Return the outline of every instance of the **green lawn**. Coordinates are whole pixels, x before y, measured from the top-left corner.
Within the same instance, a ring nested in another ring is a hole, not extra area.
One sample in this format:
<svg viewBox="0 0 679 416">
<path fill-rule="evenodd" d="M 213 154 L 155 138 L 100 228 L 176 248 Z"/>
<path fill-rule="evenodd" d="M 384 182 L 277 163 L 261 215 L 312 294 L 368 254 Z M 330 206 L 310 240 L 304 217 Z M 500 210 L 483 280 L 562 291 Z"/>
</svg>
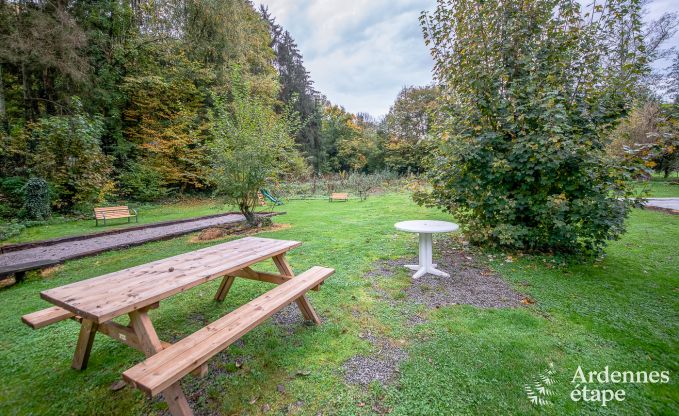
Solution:
<svg viewBox="0 0 679 416">
<path fill-rule="evenodd" d="M 483 309 L 462 305 L 430 309 L 386 302 L 364 276 L 377 260 L 416 255 L 417 236 L 395 231 L 393 222 L 414 218 L 451 219 L 445 214 L 414 205 L 405 194 L 370 197 L 366 202 L 292 201 L 284 206 L 287 215 L 274 218 L 276 222 L 292 224 L 290 228 L 260 235 L 305 242 L 289 256 L 293 268 L 298 272 L 319 264 L 338 269 L 320 290 L 308 295 L 325 322 L 318 327 L 296 326 L 291 333 L 268 321 L 245 336 L 243 345 L 234 345 L 216 360 L 218 369 L 202 380 L 186 377 L 184 386 L 197 414 L 261 414 L 264 404 L 271 414 L 319 414 L 358 415 L 385 412 L 396 415 L 558 414 L 663 415 L 679 414 L 679 259 L 676 242 L 679 237 L 679 217 L 657 212 L 635 210 L 629 222 L 629 231 L 621 241 L 613 242 L 600 263 L 556 268 L 547 257 L 521 257 L 507 263 L 502 255 L 492 261 L 485 254 L 476 254 L 521 293 L 536 303 L 513 309 Z M 87 371 L 71 371 L 70 362 L 79 326 L 67 321 L 34 331 L 19 322 L 20 315 L 48 306 L 37 294 L 42 290 L 207 246 L 188 242 L 189 236 L 71 261 L 46 279 L 32 274 L 25 283 L 0 291 L 0 415 L 110 414 L 115 415 L 161 414 L 167 406 L 160 399 L 150 400 L 129 387 L 113 393 L 109 388 L 122 372 L 142 359 L 142 354 L 98 334 Z M 270 286 L 260 282 L 237 280 L 223 305 L 211 300 L 219 282 L 202 285 L 165 301 L 152 315 L 161 339 L 172 341 L 191 333 L 265 291 Z M 387 338 L 406 349 L 410 357 L 401 364 L 399 380 L 384 387 L 375 383 L 364 389 L 344 382 L 342 364 L 353 355 L 371 353 L 373 346 L 359 336 L 368 331 Z M 601 388 L 625 388 L 626 400 L 606 405 L 570 401 L 571 380 L 578 365 L 586 371 L 621 370 L 670 370 L 670 384 L 592 385 Z M 523 388 L 552 362 L 555 373 L 551 406 L 537 407 L 529 403 Z M 390 278 L 375 278 L 381 288 L 392 291 L 410 284 L 405 270 Z M 408 316 L 415 311 L 428 320 L 420 325 L 408 325 Z M 234 358 L 242 359 L 242 367 L 234 365 Z M 278 392 L 277 384 L 285 386 L 285 393 Z"/>
<path fill-rule="evenodd" d="M 48 225 L 27 228 L 18 235 L 1 242 L 3 244 L 15 243 L 54 238 L 73 235 L 80 235 L 130 227 L 136 225 L 133 218 L 132 223 L 128 224 L 127 219 L 111 220 L 107 226 L 103 226 L 101 222 L 98 227 L 93 219 L 81 219 L 77 220 L 60 218 L 56 218 L 49 221 Z M 138 223 L 143 224 L 216 214 L 223 212 L 228 208 L 216 201 L 202 199 L 198 200 L 191 200 L 166 204 L 159 204 L 129 205 L 133 208 L 137 208 L 139 214 Z"/>
<path fill-rule="evenodd" d="M 679 179 L 674 173 L 673 175 L 666 179 L 661 176 L 654 176 L 650 181 L 640 182 L 636 182 L 635 188 L 638 192 L 645 191 L 649 192 L 649 197 L 679 197 L 679 184 L 671 184 L 670 181 Z"/>
</svg>

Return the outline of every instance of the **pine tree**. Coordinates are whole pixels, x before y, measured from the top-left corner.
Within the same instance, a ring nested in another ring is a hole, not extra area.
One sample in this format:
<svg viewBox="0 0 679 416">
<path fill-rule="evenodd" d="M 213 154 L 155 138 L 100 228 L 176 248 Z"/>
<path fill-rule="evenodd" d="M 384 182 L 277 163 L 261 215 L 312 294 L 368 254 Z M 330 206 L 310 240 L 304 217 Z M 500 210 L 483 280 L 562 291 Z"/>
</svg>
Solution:
<svg viewBox="0 0 679 416">
<path fill-rule="evenodd" d="M 309 73 L 304 66 L 303 57 L 291 34 L 277 23 L 266 7 L 262 5 L 259 10 L 263 18 L 268 22 L 271 39 L 271 46 L 276 55 L 274 66 L 278 72 L 281 85 L 279 99 L 285 103 L 292 104 L 293 109 L 300 114 L 304 124 L 296 136 L 296 142 L 306 156 L 316 172 L 320 171 L 323 158 L 320 133 L 322 116 L 321 97 L 319 92 L 315 90 Z"/>
</svg>

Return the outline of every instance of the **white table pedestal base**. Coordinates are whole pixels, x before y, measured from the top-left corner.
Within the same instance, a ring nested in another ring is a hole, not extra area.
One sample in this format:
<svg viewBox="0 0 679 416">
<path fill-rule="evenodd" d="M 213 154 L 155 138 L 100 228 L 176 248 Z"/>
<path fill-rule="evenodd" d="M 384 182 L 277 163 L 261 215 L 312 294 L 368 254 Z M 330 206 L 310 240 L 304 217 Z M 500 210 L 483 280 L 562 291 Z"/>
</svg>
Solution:
<svg viewBox="0 0 679 416">
<path fill-rule="evenodd" d="M 412 270 L 416 270 L 416 272 L 411 278 L 416 279 L 428 273 L 434 275 L 444 277 L 449 277 L 449 274 L 436 269 L 437 264 L 432 263 L 432 233 L 419 233 L 419 265 L 405 265 L 405 267 Z"/>
</svg>

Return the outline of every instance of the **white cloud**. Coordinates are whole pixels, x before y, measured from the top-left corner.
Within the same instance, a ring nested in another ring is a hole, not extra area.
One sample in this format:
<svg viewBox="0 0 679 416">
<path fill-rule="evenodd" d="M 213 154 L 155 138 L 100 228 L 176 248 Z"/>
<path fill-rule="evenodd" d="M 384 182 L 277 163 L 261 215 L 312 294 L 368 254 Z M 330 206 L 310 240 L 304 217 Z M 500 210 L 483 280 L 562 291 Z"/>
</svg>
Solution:
<svg viewBox="0 0 679 416">
<path fill-rule="evenodd" d="M 424 85 L 431 82 L 433 62 L 423 41 L 418 19 L 421 10 L 432 10 L 435 6 L 436 0 L 260 0 L 295 39 L 304 57 L 305 64 L 317 88 L 334 103 L 342 105 L 352 112 L 368 112 L 376 116 L 386 114 L 390 106 L 401 88 L 408 85 Z M 655 0 L 648 5 L 647 20 L 654 20 L 667 11 L 679 11 L 679 0 Z M 664 62 L 658 62 L 654 66 L 660 69 L 668 64 Z M 674 45 L 679 45 L 679 34 L 673 40 Z"/>
<path fill-rule="evenodd" d="M 385 115 L 399 91 L 405 85 L 422 85 L 432 82 L 431 70 L 433 63 L 424 44 L 418 20 L 420 11 L 433 8 L 434 0 L 262 0 L 281 25 L 292 34 L 304 56 L 305 65 L 310 72 L 316 87 L 334 103 L 342 105 L 352 112 L 368 112 L 374 115 Z"/>
</svg>

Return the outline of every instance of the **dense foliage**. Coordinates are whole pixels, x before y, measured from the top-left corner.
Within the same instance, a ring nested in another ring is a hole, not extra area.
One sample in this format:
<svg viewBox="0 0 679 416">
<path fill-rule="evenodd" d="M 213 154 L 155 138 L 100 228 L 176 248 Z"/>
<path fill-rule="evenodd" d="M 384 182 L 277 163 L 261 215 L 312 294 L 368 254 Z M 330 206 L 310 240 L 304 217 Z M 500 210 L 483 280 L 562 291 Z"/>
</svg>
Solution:
<svg viewBox="0 0 679 416">
<path fill-rule="evenodd" d="M 214 139 L 210 146 L 211 166 L 211 177 L 216 186 L 217 194 L 223 196 L 227 203 L 236 205 L 250 223 L 257 222 L 253 210 L 258 204 L 258 191 L 287 174 L 297 173 L 304 169 L 304 164 L 294 146 L 294 136 L 299 128 L 299 118 L 297 113 L 287 110 L 281 115 L 277 114 L 258 97 L 252 94 L 247 82 L 241 81 L 239 74 L 235 75 L 231 96 L 232 101 L 229 106 L 220 98 L 216 98 L 215 119 L 212 129 Z"/>
<path fill-rule="evenodd" d="M 638 0 L 616 0 L 585 10 L 574 0 L 553 0 L 485 2 L 474 0 L 440 0 L 434 13 L 422 15 L 425 37 L 435 61 L 435 74 L 442 90 L 441 113 L 438 129 L 442 143 L 431 168 L 432 194 L 421 196 L 420 201 L 439 206 L 454 213 L 466 227 L 473 241 L 527 250 L 594 253 L 624 232 L 624 220 L 631 204 L 625 172 L 604 155 L 608 132 L 628 109 L 635 81 L 646 69 Z"/>
<path fill-rule="evenodd" d="M 315 88 L 294 39 L 263 6 L 258 12 L 249 0 L 173 0 L 161 2 L 123 0 L 105 1 L 64 0 L 56 2 L 41 0 L 15 1 L 0 1 L 0 176 L 24 183 L 32 176 L 40 176 L 50 184 L 52 209 L 61 212 L 87 212 L 91 206 L 121 199 L 151 201 L 175 194 L 210 193 L 217 187 L 210 172 L 210 149 L 215 130 L 211 115 L 216 109 L 215 97 L 231 97 L 234 86 L 230 75 L 236 66 L 257 103 L 283 117 L 287 110 L 297 113 L 302 121 L 295 135 L 295 146 L 316 174 L 345 171 L 377 172 L 387 168 L 402 172 L 420 169 L 408 161 L 415 137 L 401 130 L 408 111 L 422 113 L 417 99 L 392 116 L 391 150 L 387 150 L 387 123 L 364 114 L 353 114 L 329 102 Z M 23 203 L 22 187 L 11 186 L 12 180 L 0 187 L 0 218 L 15 218 Z"/>
<path fill-rule="evenodd" d="M 671 172 L 679 170 L 679 104 L 661 104 L 657 102 L 648 102 L 643 105 L 634 108 L 628 116 L 611 133 L 612 140 L 608 147 L 607 152 L 621 163 L 630 160 L 638 160 L 648 168 L 648 172 L 641 177 L 648 177 L 652 170 L 663 174 L 666 179 Z"/>
<path fill-rule="evenodd" d="M 30 178 L 24 187 L 24 205 L 25 215 L 32 220 L 45 220 L 49 218 L 51 213 L 50 210 L 49 185 L 43 178 Z"/>
<path fill-rule="evenodd" d="M 208 145 L 212 140 L 210 122 L 213 94 L 228 94 L 231 89 L 230 69 L 238 65 L 252 92 L 271 109 L 284 106 L 279 100 L 279 75 L 273 63 L 275 58 L 268 25 L 248 0 L 204 1 L 200 0 L 134 1 L 31 0 L 27 1 L 0 1 L 0 176 L 27 179 L 33 174 L 45 178 L 52 189 L 52 207 L 61 212 L 83 211 L 92 205 L 121 197 L 139 200 L 157 199 L 174 192 L 199 192 L 212 187 L 208 173 Z M 0 201 L 3 213 L 20 203 L 22 196 L 3 192 Z"/>
<path fill-rule="evenodd" d="M 435 144 L 432 135 L 433 121 L 437 106 L 438 88 L 429 86 L 427 87 L 406 87 L 402 89 L 385 120 L 388 138 L 385 151 L 385 164 L 401 174 L 410 172 L 421 173 L 424 169 L 424 163 Z"/>
</svg>

